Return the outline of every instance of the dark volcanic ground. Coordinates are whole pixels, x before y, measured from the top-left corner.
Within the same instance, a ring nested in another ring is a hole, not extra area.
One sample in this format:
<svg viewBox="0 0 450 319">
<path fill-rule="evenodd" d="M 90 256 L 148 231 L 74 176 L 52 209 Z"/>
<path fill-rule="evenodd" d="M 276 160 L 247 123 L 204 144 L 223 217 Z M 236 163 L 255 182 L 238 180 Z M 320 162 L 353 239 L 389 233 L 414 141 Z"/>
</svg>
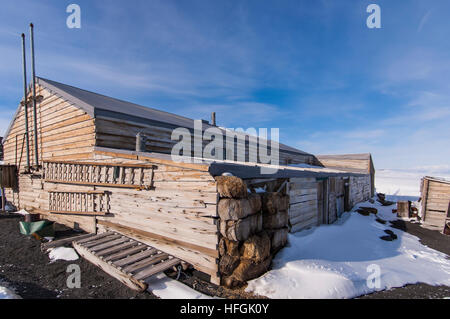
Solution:
<svg viewBox="0 0 450 319">
<path fill-rule="evenodd" d="M 63 261 L 59 260 L 51 263 L 47 254 L 40 250 L 41 242 L 32 237 L 19 234 L 19 222 L 24 217 L 14 214 L 0 214 L 0 284 L 13 290 L 23 298 L 119 298 L 124 299 L 135 298 L 144 299 L 156 297 L 150 293 L 138 293 L 130 289 L 95 266 L 81 258 L 75 261 Z M 79 264 L 81 271 L 81 288 L 69 289 L 66 284 L 67 277 L 71 274 L 66 272 L 67 266 L 71 264 Z M 60 225 L 56 225 L 56 235 L 65 237 L 75 235 L 72 230 Z"/>
</svg>

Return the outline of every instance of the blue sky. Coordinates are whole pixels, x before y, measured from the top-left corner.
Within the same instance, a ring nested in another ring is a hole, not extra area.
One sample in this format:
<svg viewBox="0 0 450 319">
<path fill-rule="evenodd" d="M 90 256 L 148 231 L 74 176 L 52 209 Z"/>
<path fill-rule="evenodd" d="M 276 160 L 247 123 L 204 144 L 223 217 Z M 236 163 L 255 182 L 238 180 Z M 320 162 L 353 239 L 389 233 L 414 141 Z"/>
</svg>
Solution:
<svg viewBox="0 0 450 319">
<path fill-rule="evenodd" d="M 218 124 L 227 127 L 279 127 L 281 142 L 315 154 L 372 152 L 376 168 L 410 168 L 426 166 L 450 166 L 450 18 L 450 2 L 445 0 L 365 1 L 310 0 L 296 1 L 196 1 L 192 0 L 164 1 L 5 1 L 0 12 L 0 135 L 5 131 L 22 94 L 20 35 L 24 31 L 28 36 L 28 25 L 32 20 L 36 27 L 37 75 L 136 103 L 195 118 L 209 119 L 211 111 L 216 111 Z M 81 7 L 81 29 L 69 29 L 66 25 L 66 6 L 74 2 Z M 381 7 L 381 29 L 368 29 L 366 7 L 374 2 Z"/>
</svg>

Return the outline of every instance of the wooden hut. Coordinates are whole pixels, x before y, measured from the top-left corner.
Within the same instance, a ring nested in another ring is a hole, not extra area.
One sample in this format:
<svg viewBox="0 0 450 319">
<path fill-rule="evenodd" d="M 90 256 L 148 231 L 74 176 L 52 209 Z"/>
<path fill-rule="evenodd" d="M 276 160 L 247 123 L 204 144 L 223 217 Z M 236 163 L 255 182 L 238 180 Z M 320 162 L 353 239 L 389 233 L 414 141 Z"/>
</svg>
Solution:
<svg viewBox="0 0 450 319">
<path fill-rule="evenodd" d="M 370 178 L 370 196 L 374 196 L 375 192 L 375 169 L 371 154 L 369 152 L 364 154 L 353 154 L 331 155 L 316 155 L 319 164 L 329 168 L 363 174 L 368 174 Z M 361 193 L 360 198 L 364 197 Z M 355 190 L 360 188 L 354 187 Z"/>
<path fill-rule="evenodd" d="M 13 205 L 66 225 L 93 233 L 116 232 L 178 258 L 210 276 L 212 282 L 231 286 L 259 275 L 268 269 L 272 257 L 286 242 L 288 230 L 297 231 L 314 225 L 333 222 L 344 209 L 345 203 L 341 199 L 346 193 L 351 204 L 365 199 L 370 179 L 368 171 L 357 172 L 320 167 L 312 168 L 281 166 L 272 174 L 262 174 L 261 169 L 271 165 L 247 161 L 238 162 L 201 158 L 189 163 L 174 161 L 170 155 L 172 147 L 176 142 L 170 136 L 174 128 L 194 129 L 194 121 L 177 115 L 141 106 L 38 77 L 37 82 L 37 110 L 35 120 L 28 111 L 28 123 L 36 123 L 38 136 L 34 136 L 34 130 L 25 128 L 24 107 L 30 104 L 30 96 L 20 104 L 4 138 L 4 162 L 17 167 L 17 187 L 6 190 L 7 199 Z M 280 144 L 280 162 L 311 164 L 319 162 L 314 155 Z M 355 192 L 345 192 L 345 181 L 353 181 Z M 251 144 L 246 142 L 246 160 L 250 158 Z M 138 133 L 146 135 L 145 143 L 135 139 Z M 204 122 L 204 129 L 214 126 Z M 359 198 L 351 194 L 365 194 Z"/>
<path fill-rule="evenodd" d="M 446 223 L 450 222 L 450 181 L 440 178 L 425 176 L 421 181 L 421 195 L 422 215 L 423 223 L 428 226 L 437 227 L 440 231 L 444 231 Z"/>
</svg>

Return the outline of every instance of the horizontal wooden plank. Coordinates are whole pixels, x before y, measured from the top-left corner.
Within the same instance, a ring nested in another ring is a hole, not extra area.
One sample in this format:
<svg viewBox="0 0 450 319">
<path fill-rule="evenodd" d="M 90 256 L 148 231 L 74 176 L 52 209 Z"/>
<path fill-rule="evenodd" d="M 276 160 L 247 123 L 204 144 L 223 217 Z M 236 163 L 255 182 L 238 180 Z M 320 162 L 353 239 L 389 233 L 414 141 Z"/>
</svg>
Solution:
<svg viewBox="0 0 450 319">
<path fill-rule="evenodd" d="M 49 213 L 54 214 L 74 215 L 78 215 L 97 216 L 103 216 L 107 214 L 104 212 L 99 212 L 81 211 L 65 211 L 49 210 Z"/>
<path fill-rule="evenodd" d="M 193 244 L 188 242 L 184 242 L 177 239 L 166 236 L 161 235 L 132 227 L 131 227 L 118 223 L 111 222 L 103 220 L 98 220 L 99 224 L 115 229 L 120 232 L 124 232 L 128 234 L 135 235 L 139 235 L 153 239 L 163 241 L 169 244 L 174 244 L 183 247 L 188 248 L 206 255 L 217 258 L 218 256 L 218 250 L 206 248 L 198 245 Z M 156 246 L 153 247 L 157 248 Z"/>
</svg>

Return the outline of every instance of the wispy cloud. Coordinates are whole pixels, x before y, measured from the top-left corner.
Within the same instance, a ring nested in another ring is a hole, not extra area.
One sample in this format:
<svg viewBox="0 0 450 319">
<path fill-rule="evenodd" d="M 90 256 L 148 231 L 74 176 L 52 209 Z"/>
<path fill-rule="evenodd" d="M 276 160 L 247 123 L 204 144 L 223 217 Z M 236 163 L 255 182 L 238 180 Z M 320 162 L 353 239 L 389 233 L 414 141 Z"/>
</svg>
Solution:
<svg viewBox="0 0 450 319">
<path fill-rule="evenodd" d="M 157 1 L 136 0 L 131 3 L 115 0 L 107 3 L 79 0 L 82 11 L 82 30 L 68 30 L 65 25 L 65 2 L 18 0 L 5 2 L 0 13 L 0 85 L 2 89 L 0 100 L 1 126 L 5 126 L 15 109 L 22 93 L 21 84 L 20 33 L 26 31 L 30 20 L 36 23 L 37 75 L 108 95 L 191 117 L 208 119 L 212 110 L 217 113 L 218 124 L 229 127 L 279 127 L 283 142 L 313 153 L 335 153 L 372 152 L 376 163 L 385 167 L 429 165 L 439 165 L 448 159 L 450 82 L 450 46 L 447 36 L 450 25 L 447 16 L 450 5 L 448 1 L 438 0 L 430 4 L 413 0 L 409 6 L 393 1 L 381 1 L 383 25 L 382 30 L 370 30 L 365 27 L 366 14 L 364 3 L 340 2 L 330 0 L 312 1 L 285 1 L 281 4 L 266 2 Z"/>
</svg>

